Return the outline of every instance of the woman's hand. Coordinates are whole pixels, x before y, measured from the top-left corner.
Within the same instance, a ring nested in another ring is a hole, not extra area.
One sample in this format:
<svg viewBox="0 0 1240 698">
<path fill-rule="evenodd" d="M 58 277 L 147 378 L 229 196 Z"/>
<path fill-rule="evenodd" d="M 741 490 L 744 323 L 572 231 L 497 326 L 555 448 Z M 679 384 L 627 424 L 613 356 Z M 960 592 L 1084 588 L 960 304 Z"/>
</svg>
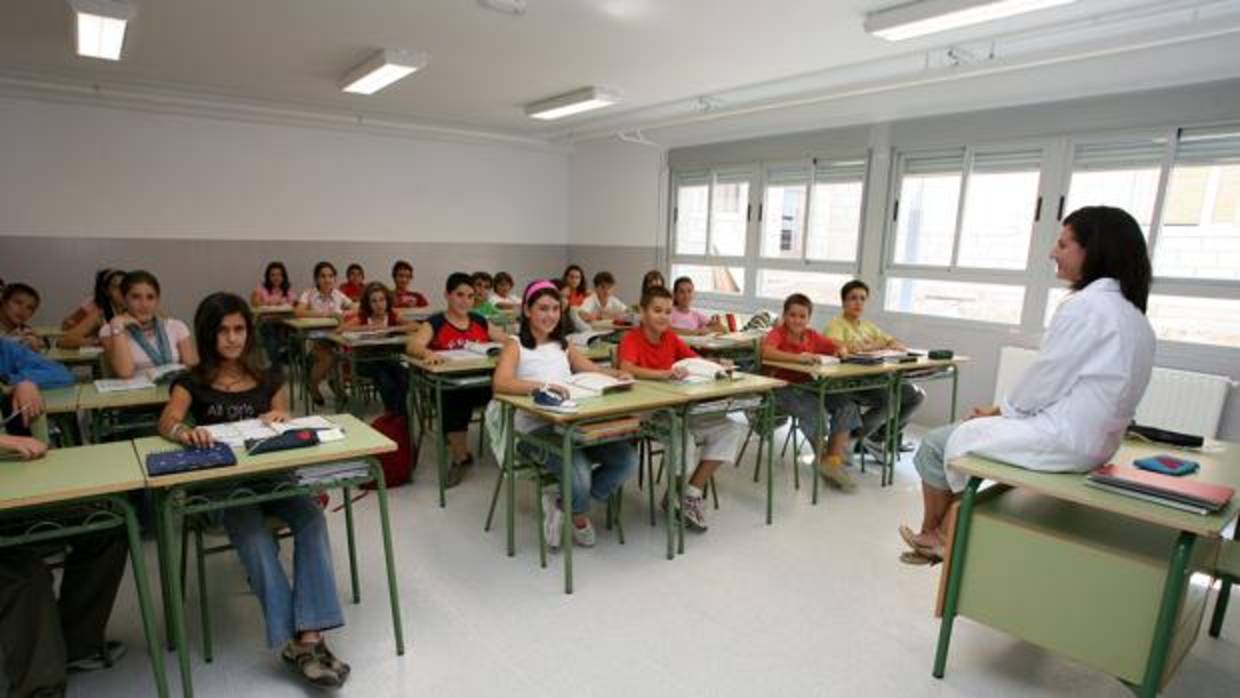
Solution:
<svg viewBox="0 0 1240 698">
<path fill-rule="evenodd" d="M 260 416 L 260 420 L 265 424 L 269 426 L 273 424 L 288 422 L 289 416 L 287 412 L 280 410 L 272 410 Z"/>
<path fill-rule="evenodd" d="M 798 357 L 798 362 L 804 364 L 817 364 L 819 361 L 819 356 L 811 352 L 802 352 Z"/>
<path fill-rule="evenodd" d="M 437 366 L 446 363 L 446 359 L 437 353 L 428 351 L 422 358 L 423 364 L 430 366 Z"/>
<path fill-rule="evenodd" d="M 183 430 L 178 433 L 178 439 L 182 444 L 192 448 L 208 448 L 214 444 L 214 440 L 210 432 L 205 427 L 195 427 L 195 428 Z"/>
<path fill-rule="evenodd" d="M 8 436 L 0 435 L 0 447 L 15 451 L 22 460 L 30 460 L 42 457 L 48 451 L 48 446 L 39 440 L 30 437 L 18 436 Z"/>
<path fill-rule="evenodd" d="M 1000 408 L 997 406 L 988 406 L 986 407 L 974 407 L 968 417 L 966 417 L 966 421 L 977 418 L 995 417 L 1000 416 L 1001 412 Z"/>
<path fill-rule="evenodd" d="M 566 400 L 570 398 L 570 390 L 565 386 L 557 384 L 548 384 L 548 385 L 540 387 L 541 390 L 543 387 L 556 395 L 563 400 Z"/>
<path fill-rule="evenodd" d="M 634 380 L 633 375 L 629 372 L 617 369 L 612 369 L 611 375 L 612 377 L 622 381 L 630 381 Z"/>
</svg>

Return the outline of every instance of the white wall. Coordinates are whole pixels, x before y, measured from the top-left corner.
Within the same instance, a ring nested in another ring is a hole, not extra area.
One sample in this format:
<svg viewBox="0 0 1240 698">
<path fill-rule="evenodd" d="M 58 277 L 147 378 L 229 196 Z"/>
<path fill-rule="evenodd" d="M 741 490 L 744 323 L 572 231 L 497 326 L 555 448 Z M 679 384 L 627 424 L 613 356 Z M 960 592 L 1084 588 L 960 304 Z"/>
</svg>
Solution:
<svg viewBox="0 0 1240 698">
<path fill-rule="evenodd" d="M 568 236 L 568 156 L 562 149 L 438 141 L 321 128 L 248 122 L 0 96 L 0 236 L 113 237 L 227 239 L 275 239 L 533 243 L 565 244 Z"/>
<path fill-rule="evenodd" d="M 575 145 L 571 158 L 570 203 L 570 243 L 576 246 L 656 246 L 661 228 L 659 224 L 662 198 L 667 195 L 660 179 L 665 152 L 662 148 L 622 141 L 616 137 L 582 142 Z"/>
</svg>

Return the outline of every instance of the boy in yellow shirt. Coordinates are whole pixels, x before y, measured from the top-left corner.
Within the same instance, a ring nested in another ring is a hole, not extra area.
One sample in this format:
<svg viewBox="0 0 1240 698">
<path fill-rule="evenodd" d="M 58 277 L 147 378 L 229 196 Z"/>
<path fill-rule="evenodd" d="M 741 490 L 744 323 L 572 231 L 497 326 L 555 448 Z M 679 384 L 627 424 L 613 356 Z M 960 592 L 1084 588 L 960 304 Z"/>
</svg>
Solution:
<svg viewBox="0 0 1240 698">
<path fill-rule="evenodd" d="M 869 287 L 861 280 L 852 280 L 840 288 L 843 312 L 829 322 L 824 333 L 830 339 L 845 346 L 850 353 L 886 349 L 905 350 L 905 346 L 897 339 L 862 317 L 869 294 Z M 883 428 L 890 412 L 886 391 L 877 389 L 847 394 L 863 412 L 860 437 L 864 439 L 865 448 L 878 458 L 886 436 Z M 918 386 L 906 382 L 901 384 L 900 411 L 897 428 L 902 432 L 913 413 L 925 398 L 925 392 Z"/>
</svg>

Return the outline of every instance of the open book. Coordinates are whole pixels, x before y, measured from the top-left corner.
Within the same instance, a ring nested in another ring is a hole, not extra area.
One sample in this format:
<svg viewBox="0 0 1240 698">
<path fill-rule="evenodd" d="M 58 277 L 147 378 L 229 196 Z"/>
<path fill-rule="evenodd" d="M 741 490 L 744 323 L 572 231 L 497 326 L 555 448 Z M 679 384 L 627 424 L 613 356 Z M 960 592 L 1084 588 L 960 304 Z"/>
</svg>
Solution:
<svg viewBox="0 0 1240 698">
<path fill-rule="evenodd" d="M 687 372 L 686 377 L 680 380 L 684 383 L 700 383 L 718 380 L 730 380 L 734 378 L 733 370 L 713 361 L 700 358 L 686 358 L 673 363 L 673 369 L 682 368 Z"/>
<path fill-rule="evenodd" d="M 588 398 L 597 397 L 615 392 L 631 389 L 634 384 L 633 380 L 621 380 L 602 373 L 592 372 L 586 372 L 573 375 L 566 384 L 570 394 L 570 399 L 577 400 Z"/>
<path fill-rule="evenodd" d="M 345 437 L 344 433 L 339 427 L 322 416 L 314 415 L 268 426 L 259 419 L 252 419 L 206 426 L 215 441 L 237 448 L 243 448 L 246 441 L 267 439 L 289 430 L 304 429 L 315 429 L 320 442 L 341 440 Z"/>
<path fill-rule="evenodd" d="M 120 392 L 153 388 L 158 384 L 168 382 L 177 375 L 187 370 L 185 365 L 178 363 L 173 363 L 140 370 L 135 373 L 134 377 L 127 379 L 101 379 L 94 381 L 96 389 L 99 393 Z"/>
<path fill-rule="evenodd" d="M 496 357 L 502 352 L 502 346 L 495 342 L 468 342 L 460 348 L 448 350 L 439 350 L 434 353 L 449 361 L 465 361 L 483 359 L 491 357 Z"/>
<path fill-rule="evenodd" d="M 567 335 L 566 338 L 571 344 L 581 347 L 588 347 L 604 340 L 604 339 L 613 332 L 609 330 L 592 330 L 590 331 L 578 332 Z"/>
</svg>

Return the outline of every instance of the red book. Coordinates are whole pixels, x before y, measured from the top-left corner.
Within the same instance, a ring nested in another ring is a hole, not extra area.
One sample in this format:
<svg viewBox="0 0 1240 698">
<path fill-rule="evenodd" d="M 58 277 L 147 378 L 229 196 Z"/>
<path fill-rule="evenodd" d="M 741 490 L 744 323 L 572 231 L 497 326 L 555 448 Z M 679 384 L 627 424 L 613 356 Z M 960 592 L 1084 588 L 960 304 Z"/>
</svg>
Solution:
<svg viewBox="0 0 1240 698">
<path fill-rule="evenodd" d="M 1226 506 L 1234 494 L 1232 487 L 1203 482 L 1192 477 L 1177 477 L 1142 470 L 1134 467 L 1106 464 L 1097 468 L 1089 474 L 1088 480 L 1111 489 L 1121 489 L 1149 497 L 1160 498 L 1205 509 L 1209 511 L 1216 511 Z"/>
</svg>

